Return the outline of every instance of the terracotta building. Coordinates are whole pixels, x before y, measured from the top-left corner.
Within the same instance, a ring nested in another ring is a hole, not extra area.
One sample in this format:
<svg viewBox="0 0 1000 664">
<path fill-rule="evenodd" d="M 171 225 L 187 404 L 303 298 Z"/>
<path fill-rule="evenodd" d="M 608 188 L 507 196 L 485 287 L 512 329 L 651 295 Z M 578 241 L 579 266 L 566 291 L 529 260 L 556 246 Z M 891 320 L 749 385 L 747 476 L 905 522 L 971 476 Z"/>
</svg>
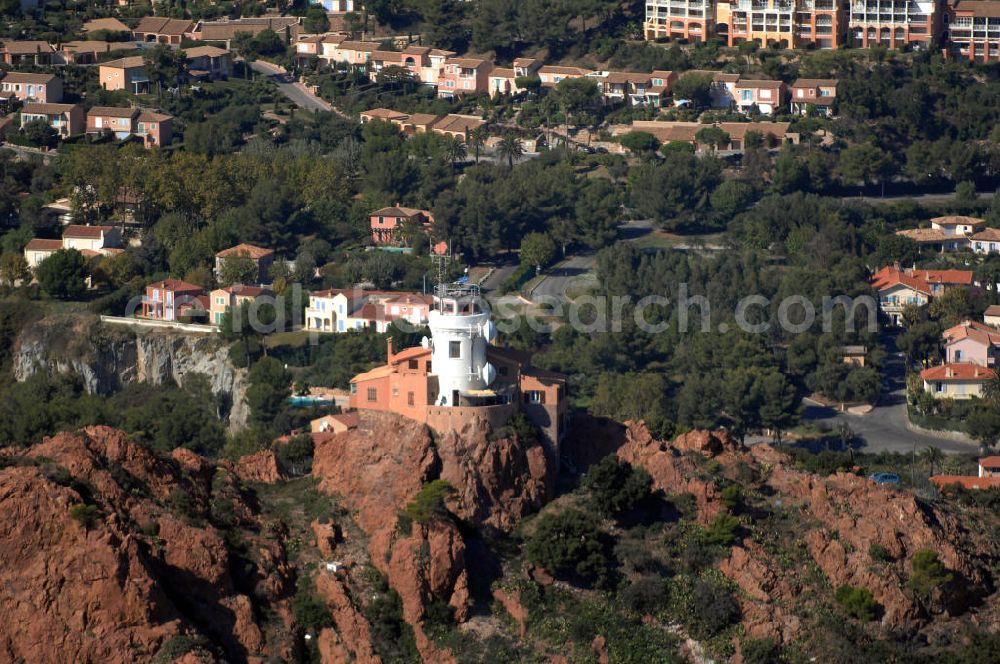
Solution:
<svg viewBox="0 0 1000 664">
<path fill-rule="evenodd" d="M 558 464 L 559 447 L 566 429 L 568 406 L 565 376 L 533 367 L 528 356 L 493 345 L 497 330 L 480 306 L 477 288 L 456 287 L 439 288 L 429 319 L 431 334 L 421 345 L 395 353 L 389 340 L 386 364 L 353 377 L 350 389 L 351 408 L 393 412 L 424 423 L 439 433 L 457 430 L 477 419 L 485 419 L 495 430 L 517 413 L 522 412 L 544 433 L 547 454 Z"/>
</svg>

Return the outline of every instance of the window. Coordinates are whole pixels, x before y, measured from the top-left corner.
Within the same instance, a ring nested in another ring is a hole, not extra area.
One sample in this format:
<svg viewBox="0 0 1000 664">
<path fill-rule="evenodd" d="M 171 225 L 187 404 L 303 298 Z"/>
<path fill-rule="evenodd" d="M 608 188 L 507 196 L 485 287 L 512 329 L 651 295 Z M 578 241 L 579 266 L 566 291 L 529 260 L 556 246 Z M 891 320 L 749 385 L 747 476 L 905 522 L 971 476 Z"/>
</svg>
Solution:
<svg viewBox="0 0 1000 664">
<path fill-rule="evenodd" d="M 397 397 L 398 395 L 398 388 L 394 387 L 393 389 L 392 387 L 392 395 L 393 397 Z"/>
<path fill-rule="evenodd" d="M 352 394 L 356 394 L 357 392 L 357 384 L 352 382 L 350 385 L 350 393 Z"/>
<path fill-rule="evenodd" d="M 508 374 L 508 367 L 506 366 L 500 366 L 498 370 L 498 374 L 501 376 L 507 376 Z"/>
<path fill-rule="evenodd" d="M 414 392 L 411 391 L 407 393 L 407 405 L 411 407 L 415 405 L 415 397 Z"/>
<path fill-rule="evenodd" d="M 753 97 L 753 94 L 751 90 L 740 90 L 741 101 L 752 101 Z"/>
<path fill-rule="evenodd" d="M 373 402 L 377 401 L 377 389 L 373 387 L 369 387 L 367 390 L 367 399 L 369 402 Z"/>
<path fill-rule="evenodd" d="M 954 361 L 957 362 L 961 362 L 962 360 L 962 351 L 960 350 L 955 350 L 954 355 Z"/>
<path fill-rule="evenodd" d="M 418 368 L 418 361 L 414 359 L 410 359 L 408 363 L 408 368 L 412 370 L 417 370 Z"/>
<path fill-rule="evenodd" d="M 544 397 L 544 392 L 536 390 L 529 390 L 524 393 L 524 399 L 525 403 L 539 404 L 543 404 L 545 402 Z"/>
<path fill-rule="evenodd" d="M 457 359 L 461 357 L 461 341 L 449 341 L 449 359 Z"/>
</svg>

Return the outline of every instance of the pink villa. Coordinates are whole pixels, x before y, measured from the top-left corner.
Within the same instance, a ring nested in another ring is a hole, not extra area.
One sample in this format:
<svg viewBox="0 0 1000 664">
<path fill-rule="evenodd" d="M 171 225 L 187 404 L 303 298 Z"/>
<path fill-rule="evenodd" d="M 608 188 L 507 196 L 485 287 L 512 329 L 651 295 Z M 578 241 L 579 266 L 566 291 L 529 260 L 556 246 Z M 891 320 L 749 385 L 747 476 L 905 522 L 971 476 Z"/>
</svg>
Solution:
<svg viewBox="0 0 1000 664">
<path fill-rule="evenodd" d="M 491 62 L 476 58 L 448 58 L 445 62 L 438 83 L 438 96 L 445 97 L 451 97 L 475 93 L 489 93 L 489 74 L 493 67 Z"/>
<path fill-rule="evenodd" d="M 370 217 L 370 222 L 373 241 L 377 244 L 398 246 L 402 242 L 401 231 L 404 224 L 411 223 L 425 232 L 429 232 L 434 220 L 432 214 L 426 210 L 403 207 L 398 205 L 374 211 Z"/>
<path fill-rule="evenodd" d="M 1000 331 L 986 324 L 975 321 L 967 321 L 946 330 L 943 335 L 947 363 L 969 363 L 987 367 L 993 367 L 997 365 L 997 359 L 1000 355 Z"/>
<path fill-rule="evenodd" d="M 195 311 L 205 312 L 208 308 L 208 303 L 201 287 L 181 280 L 169 278 L 147 285 L 146 294 L 142 299 L 142 317 L 156 320 L 175 321 L 179 318 Z"/>
<path fill-rule="evenodd" d="M 141 138 L 145 147 L 168 146 L 172 141 L 173 117 L 148 110 L 135 108 L 103 107 L 93 107 L 86 115 L 86 132 L 90 134 L 113 133 L 117 139 L 122 140 L 134 135 Z"/>
<path fill-rule="evenodd" d="M 239 308 L 246 302 L 252 303 L 259 297 L 272 294 L 270 289 L 254 286 L 235 285 L 217 289 L 211 292 L 209 298 L 209 323 L 217 326 L 221 324 L 226 313 L 235 308 Z"/>
</svg>

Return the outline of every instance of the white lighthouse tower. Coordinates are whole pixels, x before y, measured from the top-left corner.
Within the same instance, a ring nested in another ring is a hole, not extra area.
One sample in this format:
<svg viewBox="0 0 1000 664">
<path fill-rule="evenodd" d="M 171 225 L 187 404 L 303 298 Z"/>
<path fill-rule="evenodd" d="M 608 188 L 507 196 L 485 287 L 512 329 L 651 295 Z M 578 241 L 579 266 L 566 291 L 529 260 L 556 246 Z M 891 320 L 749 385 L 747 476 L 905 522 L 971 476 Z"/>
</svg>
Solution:
<svg viewBox="0 0 1000 664">
<path fill-rule="evenodd" d="M 468 396 L 481 396 L 481 391 L 487 390 L 496 378 L 496 368 L 486 360 L 486 347 L 496 336 L 496 329 L 487 312 L 482 309 L 478 286 L 455 284 L 439 284 L 436 290 L 434 308 L 429 314 L 429 325 L 432 337 L 424 343 L 431 346 L 433 374 L 438 378 L 438 394 L 434 406 L 458 406 L 468 402 Z"/>
</svg>

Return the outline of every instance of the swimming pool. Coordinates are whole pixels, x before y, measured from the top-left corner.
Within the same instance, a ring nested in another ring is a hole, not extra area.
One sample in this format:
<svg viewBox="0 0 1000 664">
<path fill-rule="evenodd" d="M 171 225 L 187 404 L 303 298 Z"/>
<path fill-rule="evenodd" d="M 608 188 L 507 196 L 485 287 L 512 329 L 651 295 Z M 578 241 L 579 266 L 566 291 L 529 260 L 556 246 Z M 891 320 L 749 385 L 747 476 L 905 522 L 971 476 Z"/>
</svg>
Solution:
<svg viewBox="0 0 1000 664">
<path fill-rule="evenodd" d="M 293 396 L 289 398 L 289 403 L 295 407 L 320 407 L 329 406 L 334 403 L 330 400 L 322 397 L 310 395 L 304 395 L 302 396 Z"/>
</svg>

